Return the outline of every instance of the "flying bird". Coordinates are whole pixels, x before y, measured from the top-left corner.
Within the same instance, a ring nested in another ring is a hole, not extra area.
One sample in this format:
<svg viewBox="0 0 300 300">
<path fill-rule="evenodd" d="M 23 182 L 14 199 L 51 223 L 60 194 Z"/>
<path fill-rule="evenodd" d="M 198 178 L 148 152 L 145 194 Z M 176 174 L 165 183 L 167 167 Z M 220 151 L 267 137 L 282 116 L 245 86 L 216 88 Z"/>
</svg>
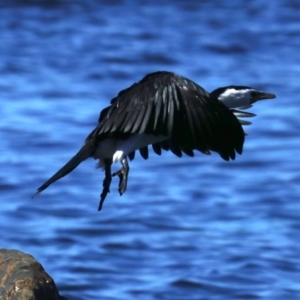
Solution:
<svg viewBox="0 0 300 300">
<path fill-rule="evenodd" d="M 123 90 L 111 101 L 110 105 L 102 110 L 96 128 L 89 134 L 80 150 L 56 173 L 41 186 L 37 190 L 34 197 L 60 178 L 65 176 L 78 166 L 81 162 L 90 157 L 99 160 L 99 167 L 104 167 L 105 175 L 98 210 L 101 210 L 105 199 L 110 190 L 110 186 L 113 176 L 119 176 L 119 192 L 121 196 L 126 191 L 129 168 L 127 157 L 132 160 L 136 150 L 139 150 L 143 158 L 148 159 L 148 145 L 152 145 L 154 152 L 161 155 L 162 150 L 169 151 L 180 157 L 184 153 L 193 157 L 195 149 L 207 155 L 212 151 L 217 152 L 225 160 L 235 159 L 236 153 L 242 154 L 245 134 L 241 125 L 246 125 L 251 123 L 237 118 L 256 116 L 253 114 L 241 111 L 248 108 L 258 100 L 275 98 L 275 94 L 265 93 L 246 86 L 230 86 L 219 88 L 210 93 L 194 82 L 186 78 L 171 72 L 159 71 L 145 76 L 142 80 Z M 111 165 L 118 162 L 123 166 L 119 171 L 112 174 Z"/>
</svg>

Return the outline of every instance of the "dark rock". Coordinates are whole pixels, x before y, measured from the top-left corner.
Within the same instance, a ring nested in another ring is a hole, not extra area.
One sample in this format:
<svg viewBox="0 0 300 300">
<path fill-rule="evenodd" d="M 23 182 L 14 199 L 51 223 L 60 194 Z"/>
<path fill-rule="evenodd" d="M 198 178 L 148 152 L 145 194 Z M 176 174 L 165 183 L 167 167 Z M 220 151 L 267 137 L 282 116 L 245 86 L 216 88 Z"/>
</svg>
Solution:
<svg viewBox="0 0 300 300">
<path fill-rule="evenodd" d="M 68 300 L 64 297 L 61 297 L 53 280 L 44 270 L 41 264 L 35 260 L 33 256 L 29 255 L 17 250 L 0 249 L 0 300 Z"/>
</svg>

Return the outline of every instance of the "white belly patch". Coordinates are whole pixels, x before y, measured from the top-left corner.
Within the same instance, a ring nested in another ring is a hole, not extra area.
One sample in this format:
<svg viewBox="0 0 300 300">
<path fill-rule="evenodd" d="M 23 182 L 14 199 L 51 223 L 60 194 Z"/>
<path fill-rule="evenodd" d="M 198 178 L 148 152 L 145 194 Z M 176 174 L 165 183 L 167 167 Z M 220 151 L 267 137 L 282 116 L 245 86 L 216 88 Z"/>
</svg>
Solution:
<svg viewBox="0 0 300 300">
<path fill-rule="evenodd" d="M 112 158 L 114 164 L 115 163 L 121 160 L 131 152 L 139 149 L 151 144 L 162 141 L 167 139 L 168 137 L 162 135 L 158 136 L 146 134 L 133 134 L 126 139 L 118 139 L 111 137 L 104 140 L 98 143 L 97 148 L 94 155 L 94 158 L 99 158 L 101 162 L 104 159 L 108 158 Z"/>
</svg>

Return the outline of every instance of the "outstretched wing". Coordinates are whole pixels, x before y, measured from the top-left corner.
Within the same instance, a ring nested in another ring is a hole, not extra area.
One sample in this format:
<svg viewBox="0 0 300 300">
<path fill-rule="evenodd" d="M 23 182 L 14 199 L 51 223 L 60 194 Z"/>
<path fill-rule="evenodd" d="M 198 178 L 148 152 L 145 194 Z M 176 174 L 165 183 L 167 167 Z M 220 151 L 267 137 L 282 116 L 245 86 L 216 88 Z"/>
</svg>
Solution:
<svg viewBox="0 0 300 300">
<path fill-rule="evenodd" d="M 163 150 L 170 150 L 179 156 L 184 152 L 189 155 L 193 155 L 193 150 L 198 150 L 204 153 L 208 153 L 212 150 L 217 152 L 226 160 L 235 159 L 235 152 L 242 153 L 244 134 L 243 130 L 237 119 L 229 109 L 219 101 L 213 98 L 200 86 L 188 79 L 169 72 L 157 72 L 148 75 L 139 82 L 122 91 L 111 101 L 111 105 L 101 112 L 98 125 L 88 138 L 99 138 L 107 134 L 115 134 L 124 135 L 140 133 L 145 133 L 170 137 L 167 141 L 161 142 L 153 145 L 154 150 L 157 154 Z M 142 153 L 144 158 L 148 158 L 148 153 L 144 146 Z"/>
</svg>

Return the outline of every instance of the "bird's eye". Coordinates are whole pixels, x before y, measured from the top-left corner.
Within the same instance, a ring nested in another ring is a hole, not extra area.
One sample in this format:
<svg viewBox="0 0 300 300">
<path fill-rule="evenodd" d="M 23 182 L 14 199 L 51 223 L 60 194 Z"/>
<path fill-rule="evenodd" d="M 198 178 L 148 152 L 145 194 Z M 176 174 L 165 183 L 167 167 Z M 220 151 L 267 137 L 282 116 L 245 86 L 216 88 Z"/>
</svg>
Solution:
<svg viewBox="0 0 300 300">
<path fill-rule="evenodd" d="M 260 95 L 261 94 L 257 91 L 252 91 L 251 94 L 252 97 L 256 97 Z"/>
<path fill-rule="evenodd" d="M 257 97 L 259 93 L 255 91 L 253 91 L 250 93 L 251 97 L 252 98 L 256 98 Z"/>
</svg>

